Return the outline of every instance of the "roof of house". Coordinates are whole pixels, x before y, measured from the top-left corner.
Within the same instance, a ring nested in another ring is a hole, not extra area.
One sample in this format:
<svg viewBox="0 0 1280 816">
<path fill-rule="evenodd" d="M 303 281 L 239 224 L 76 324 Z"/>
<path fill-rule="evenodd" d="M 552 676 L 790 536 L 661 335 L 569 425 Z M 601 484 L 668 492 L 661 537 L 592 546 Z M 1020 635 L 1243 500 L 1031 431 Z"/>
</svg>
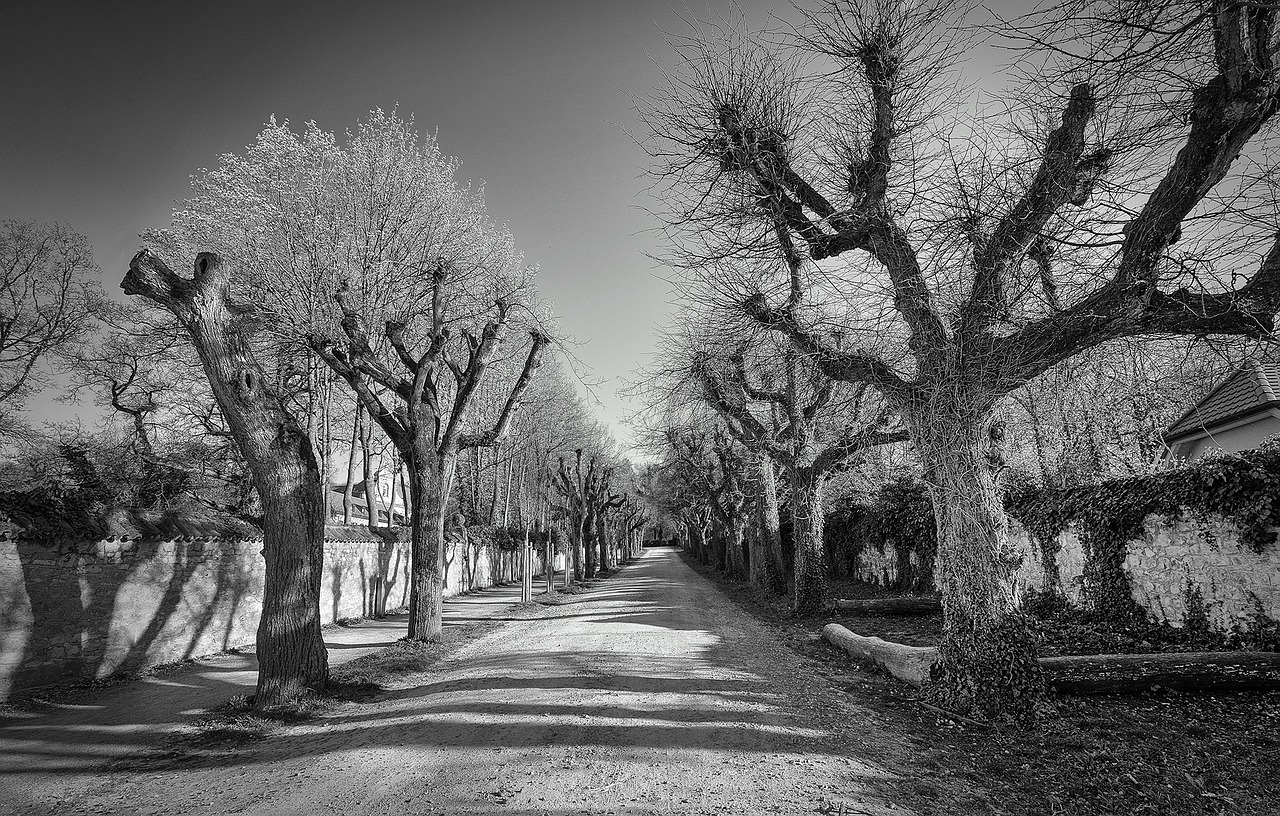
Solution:
<svg viewBox="0 0 1280 816">
<path fill-rule="evenodd" d="M 1165 441 L 1193 435 L 1273 406 L 1280 406 L 1280 362 L 1250 360 L 1216 386 L 1210 393 L 1173 423 L 1165 433 Z"/>
</svg>

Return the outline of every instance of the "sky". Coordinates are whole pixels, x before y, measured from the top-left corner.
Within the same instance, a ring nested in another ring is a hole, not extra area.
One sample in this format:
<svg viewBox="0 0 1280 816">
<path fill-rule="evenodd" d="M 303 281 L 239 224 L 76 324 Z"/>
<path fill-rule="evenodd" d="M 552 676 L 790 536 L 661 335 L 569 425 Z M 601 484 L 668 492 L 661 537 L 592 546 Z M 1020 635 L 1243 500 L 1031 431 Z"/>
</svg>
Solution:
<svg viewBox="0 0 1280 816">
<path fill-rule="evenodd" d="M 660 247 L 645 172 L 650 162 L 632 137 L 643 135 L 633 102 L 662 84 L 661 65 L 672 58 L 662 33 L 687 31 L 683 18 L 727 11 L 728 0 L 500 0 L 334 3 L 10 2 L 0 25 L 0 217 L 62 222 L 89 236 L 107 289 L 116 292 L 144 228 L 167 225 L 173 205 L 186 195 L 191 173 L 215 165 L 220 154 L 243 150 L 272 116 L 298 125 L 314 119 L 323 129 L 343 132 L 377 106 L 414 117 L 420 130 L 437 132 L 442 150 L 463 160 L 461 179 L 485 182 L 491 215 L 508 225 L 529 260 L 541 265 L 540 290 L 554 305 L 564 332 L 583 342 L 576 350 L 587 378 L 600 381 L 598 411 L 618 431 L 629 406 L 617 392 L 645 362 L 672 309 L 664 272 L 647 255 Z M 755 27 L 798 17 L 788 2 L 738 0 L 737 5 Z M 50 405 L 53 416 L 72 409 Z"/>
<path fill-rule="evenodd" d="M 376 106 L 413 116 L 422 131 L 436 131 L 444 151 L 463 160 L 461 179 L 485 182 L 491 215 L 509 226 L 528 259 L 541 265 L 540 291 L 553 302 L 565 332 L 583 342 L 576 352 L 588 377 L 601 380 L 599 411 L 616 429 L 628 406 L 616 392 L 644 361 L 669 310 L 669 286 L 647 253 L 657 249 L 644 154 L 631 137 L 640 133 L 631 98 L 647 94 L 662 81 L 658 62 L 670 57 L 662 32 L 682 29 L 681 15 L 701 16 L 727 5 L 616 0 L 553 0 L 422 2 L 278 3 L 8 2 L 0 44 L 0 217 L 63 222 L 90 237 L 106 288 L 116 292 L 144 228 L 167 225 L 173 205 L 186 194 L 190 174 L 249 144 L 271 116 L 342 132 Z M 772 12 L 795 15 L 787 3 L 744 2 L 749 17 L 765 21 Z"/>
</svg>

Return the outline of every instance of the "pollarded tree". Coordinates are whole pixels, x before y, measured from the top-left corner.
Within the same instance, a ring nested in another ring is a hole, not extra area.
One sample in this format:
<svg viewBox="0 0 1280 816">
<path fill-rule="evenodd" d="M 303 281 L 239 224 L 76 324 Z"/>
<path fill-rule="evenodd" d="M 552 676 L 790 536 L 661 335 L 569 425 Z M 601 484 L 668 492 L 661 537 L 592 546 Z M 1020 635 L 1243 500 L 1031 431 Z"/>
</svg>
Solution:
<svg viewBox="0 0 1280 816">
<path fill-rule="evenodd" d="M 1167 334 L 1272 337 L 1280 301 L 1280 259 L 1270 124 L 1280 102 L 1280 76 L 1275 67 L 1277 6 L 1269 2 L 1067 2 L 997 30 L 1025 70 L 1012 73 L 999 113 L 989 113 L 957 90 L 958 61 L 973 43 L 964 3 L 830 0 L 790 36 L 800 58 L 735 26 L 709 27 L 677 46 L 684 60 L 648 111 L 677 265 L 713 278 L 722 297 L 795 344 L 833 379 L 874 386 L 902 419 L 920 456 L 936 509 L 939 578 L 946 620 L 931 698 L 958 709 L 989 714 L 1032 711 L 1044 693 L 1035 648 L 1019 609 L 1013 579 L 1016 564 L 998 486 L 1003 430 L 993 419 L 1004 397 L 1063 360 L 1116 339 Z M 724 265 L 772 259 L 780 249 L 788 261 L 781 287 L 764 274 L 724 281 Z"/>
<path fill-rule="evenodd" d="M 253 704 L 260 709 L 290 702 L 324 686 L 328 678 L 327 653 L 320 630 L 319 601 L 324 535 L 324 520 L 319 467 L 306 431 L 283 406 L 254 349 L 254 307 L 230 299 L 232 274 L 219 256 L 210 252 L 197 255 L 191 280 L 177 275 L 158 257 L 144 249 L 134 257 L 122 284 L 126 293 L 146 298 L 171 312 L 189 337 L 201 361 L 221 413 L 252 472 L 264 509 L 263 552 L 266 564 L 262 613 L 257 633 L 258 679 Z"/>
<path fill-rule="evenodd" d="M 463 432 L 472 415 L 475 389 L 485 378 L 508 326 L 511 305 L 504 300 L 495 301 L 490 318 L 476 334 L 468 327 L 461 330 L 463 343 L 452 349 L 446 319 L 445 273 L 437 270 L 432 313 L 426 318 L 425 337 L 415 346 L 408 339 L 408 323 L 388 320 L 384 334 L 398 357 L 401 371 L 391 367 L 370 341 L 362 315 L 342 297 L 344 345 L 319 335 L 314 342 L 317 352 L 351 385 L 363 404 L 397 448 L 410 475 L 408 508 L 411 531 L 410 640 L 435 640 L 442 630 L 443 573 L 446 511 L 460 452 L 470 448 L 494 446 L 505 437 L 549 338 L 534 330 L 527 356 L 492 427 L 477 433 Z M 446 388 L 439 375 L 452 374 L 452 388 Z"/>
</svg>

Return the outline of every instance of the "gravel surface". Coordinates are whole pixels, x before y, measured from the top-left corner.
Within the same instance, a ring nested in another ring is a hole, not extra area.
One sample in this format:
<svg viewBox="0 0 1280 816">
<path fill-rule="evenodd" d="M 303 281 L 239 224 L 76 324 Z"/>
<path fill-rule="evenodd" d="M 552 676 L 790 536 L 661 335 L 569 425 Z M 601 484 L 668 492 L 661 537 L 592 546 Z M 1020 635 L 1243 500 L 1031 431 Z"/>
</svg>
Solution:
<svg viewBox="0 0 1280 816">
<path fill-rule="evenodd" d="M 408 678 L 372 702 L 346 704 L 320 719 L 295 726 L 255 744 L 219 754 L 137 761 L 105 775 L 90 789 L 34 813 L 168 814 L 632 814 L 898 814 L 912 812 L 893 801 L 894 773 L 914 747 L 881 726 L 880 716 L 828 686 L 812 662 L 785 646 L 774 631 L 747 615 L 669 550 L 650 550 L 614 577 L 529 619 L 508 622 L 460 648 L 430 672 Z"/>
</svg>

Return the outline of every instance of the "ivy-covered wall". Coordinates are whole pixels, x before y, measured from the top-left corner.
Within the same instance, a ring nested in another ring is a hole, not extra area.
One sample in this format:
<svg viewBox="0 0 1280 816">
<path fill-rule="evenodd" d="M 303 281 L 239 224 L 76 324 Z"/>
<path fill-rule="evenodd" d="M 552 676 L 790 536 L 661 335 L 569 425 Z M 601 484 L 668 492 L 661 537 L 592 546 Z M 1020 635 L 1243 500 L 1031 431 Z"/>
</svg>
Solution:
<svg viewBox="0 0 1280 816">
<path fill-rule="evenodd" d="M 1273 627 L 1280 614 L 1280 449 L 1268 446 L 1237 456 L 1209 458 L 1167 472 L 1063 490 L 1025 490 L 1010 497 L 1006 505 L 1015 523 L 1012 534 L 1023 554 L 1019 580 L 1026 590 L 1058 592 L 1087 611 L 1121 622 L 1139 616 L 1177 626 L 1200 626 L 1226 633 Z"/>
<path fill-rule="evenodd" d="M 1139 537 L 1126 542 L 1121 570 L 1128 587 L 1128 595 L 1138 612 L 1149 619 L 1175 626 L 1204 625 L 1223 634 L 1246 630 L 1280 619 L 1280 548 L 1271 547 L 1260 553 L 1242 544 L 1239 524 L 1225 517 L 1179 518 L 1151 515 L 1146 518 Z M 1058 591 L 1076 606 L 1097 609 L 1086 588 L 1092 583 L 1086 575 L 1086 556 L 1079 532 L 1073 527 L 1057 537 L 1058 549 L 1054 556 L 1058 577 Z M 1017 580 L 1022 592 L 1046 590 L 1046 577 L 1040 545 L 1028 531 L 1015 521 L 1011 529 L 1014 542 L 1024 556 Z"/>
<path fill-rule="evenodd" d="M 936 533 L 932 505 L 922 481 L 910 478 L 900 478 L 882 486 L 869 503 L 845 505 L 829 515 L 824 529 L 825 543 L 834 574 L 838 577 L 847 575 L 866 582 L 912 592 L 932 592 Z"/>
<path fill-rule="evenodd" d="M 264 571 L 260 540 L 173 538 L 164 541 L 122 537 L 96 541 L 73 541 L 0 535 L 0 701 L 15 690 L 70 680 L 97 678 L 253 644 L 260 614 Z M 362 527 L 329 527 L 326 536 L 320 607 L 323 622 L 381 614 L 407 605 L 409 554 L 406 531 L 382 531 L 377 535 Z M 513 536 L 488 527 L 453 531 L 448 535 L 446 594 L 451 595 L 517 579 L 518 554 Z"/>
<path fill-rule="evenodd" d="M 1016 579 L 1022 594 L 1050 592 L 1061 596 L 1077 607 L 1119 623 L 1143 618 L 1176 626 L 1206 627 L 1225 634 L 1275 629 L 1280 610 L 1280 448 L 1266 447 L 1238 456 L 1207 459 L 1162 473 L 1063 490 L 1023 489 L 1007 498 L 1013 544 L 1022 557 Z M 833 513 L 828 523 L 831 556 L 858 580 L 899 589 L 922 589 L 919 579 L 934 548 L 934 534 L 922 524 L 933 515 L 920 485 L 899 480 L 883 490 L 869 506 L 848 508 Z"/>
</svg>

